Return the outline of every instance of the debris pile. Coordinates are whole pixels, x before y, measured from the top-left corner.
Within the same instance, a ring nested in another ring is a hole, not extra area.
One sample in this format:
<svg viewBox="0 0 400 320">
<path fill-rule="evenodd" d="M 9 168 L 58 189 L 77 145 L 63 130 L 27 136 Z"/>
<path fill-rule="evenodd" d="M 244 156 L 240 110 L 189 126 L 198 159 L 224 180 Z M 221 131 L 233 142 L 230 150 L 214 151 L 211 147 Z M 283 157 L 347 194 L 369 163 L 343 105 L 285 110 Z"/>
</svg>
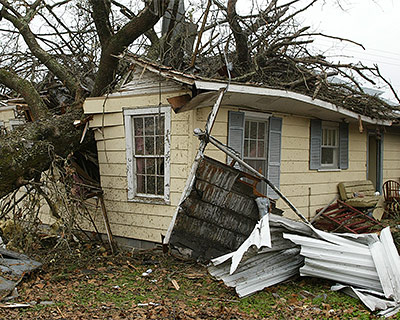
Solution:
<svg viewBox="0 0 400 320">
<path fill-rule="evenodd" d="M 283 281 L 298 273 L 302 276 L 317 277 L 340 282 L 331 290 L 342 290 L 346 293 L 359 298 L 371 311 L 382 310 L 381 315 L 389 316 L 394 314 L 400 310 L 400 258 L 398 254 L 388 227 L 382 230 L 380 236 L 371 233 L 359 235 L 351 234 L 335 234 L 324 232 L 302 222 L 298 222 L 270 214 L 266 214 L 258 223 L 250 236 L 237 251 L 225 255 L 212 260 L 209 269 L 210 274 L 219 279 L 223 280 L 226 285 L 234 287 L 240 297 L 247 296 L 265 288 Z"/>
<path fill-rule="evenodd" d="M 19 253 L 2 248 L 0 248 L 0 269 L 1 273 L 0 280 L 0 300 L 10 300 L 6 298 L 12 293 L 11 298 L 18 296 L 15 291 L 16 286 L 20 283 L 25 274 L 30 272 L 38 268 L 42 265 L 41 263 L 31 259 L 27 256 Z"/>
</svg>

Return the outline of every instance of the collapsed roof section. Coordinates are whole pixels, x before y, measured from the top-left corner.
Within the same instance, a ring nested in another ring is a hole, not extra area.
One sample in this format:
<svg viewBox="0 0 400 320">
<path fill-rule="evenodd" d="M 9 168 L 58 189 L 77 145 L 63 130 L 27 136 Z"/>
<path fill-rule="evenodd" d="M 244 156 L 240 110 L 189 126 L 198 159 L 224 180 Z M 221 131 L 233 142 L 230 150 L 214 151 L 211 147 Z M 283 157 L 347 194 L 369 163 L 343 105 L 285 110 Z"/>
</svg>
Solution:
<svg viewBox="0 0 400 320">
<path fill-rule="evenodd" d="M 207 78 L 199 75 L 178 71 L 134 55 L 127 55 L 119 57 L 127 62 L 140 67 L 168 80 L 191 87 L 192 95 L 187 95 L 171 99 L 170 102 L 175 112 L 181 112 L 197 108 L 211 106 L 218 95 L 218 90 L 226 87 L 229 82 L 229 86 L 222 102 L 222 106 L 226 105 L 261 110 L 265 112 L 275 112 L 306 116 L 326 120 L 341 121 L 346 120 L 350 122 L 361 121 L 368 123 L 390 126 L 394 120 L 398 119 L 398 106 L 392 105 L 375 95 L 353 92 L 349 89 L 340 92 L 337 84 L 332 84 L 329 92 L 329 86 L 323 90 L 324 94 L 314 95 L 301 90 L 290 90 L 290 88 L 271 85 L 266 82 L 250 82 L 228 81 L 223 79 Z M 130 88 L 130 78 L 128 74 L 117 91 L 111 95 L 117 96 L 129 94 Z"/>
</svg>

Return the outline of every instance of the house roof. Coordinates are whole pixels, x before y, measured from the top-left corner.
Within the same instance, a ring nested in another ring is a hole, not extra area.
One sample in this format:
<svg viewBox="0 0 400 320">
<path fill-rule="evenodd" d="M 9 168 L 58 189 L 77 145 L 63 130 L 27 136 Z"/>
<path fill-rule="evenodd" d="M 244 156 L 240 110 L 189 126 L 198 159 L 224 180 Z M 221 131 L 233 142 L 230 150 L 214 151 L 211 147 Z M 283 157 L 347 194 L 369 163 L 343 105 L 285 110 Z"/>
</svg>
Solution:
<svg viewBox="0 0 400 320">
<path fill-rule="evenodd" d="M 166 79 L 190 86 L 195 94 L 190 98 L 179 99 L 180 105 L 173 105 L 175 112 L 181 112 L 197 108 L 212 106 L 216 100 L 219 90 L 223 88 L 227 90 L 221 105 L 234 106 L 247 109 L 254 109 L 269 112 L 298 115 L 325 120 L 340 121 L 346 120 L 350 122 L 361 121 L 368 123 L 388 126 L 392 125 L 394 119 L 398 118 L 398 114 L 395 111 L 388 114 L 386 109 L 381 114 L 378 110 L 374 113 L 368 112 L 363 113 L 353 110 L 354 108 L 345 106 L 345 104 L 341 106 L 329 101 L 329 99 L 323 100 L 318 98 L 314 98 L 306 94 L 277 88 L 272 88 L 262 84 L 256 83 L 252 83 L 230 82 L 228 86 L 228 80 L 213 79 L 175 70 L 173 68 L 161 65 L 134 55 L 126 55 L 120 58 L 139 66 L 146 70 Z M 120 90 L 117 91 L 116 95 L 125 90 L 123 85 Z M 375 103 L 379 99 L 375 96 L 371 96 Z"/>
</svg>

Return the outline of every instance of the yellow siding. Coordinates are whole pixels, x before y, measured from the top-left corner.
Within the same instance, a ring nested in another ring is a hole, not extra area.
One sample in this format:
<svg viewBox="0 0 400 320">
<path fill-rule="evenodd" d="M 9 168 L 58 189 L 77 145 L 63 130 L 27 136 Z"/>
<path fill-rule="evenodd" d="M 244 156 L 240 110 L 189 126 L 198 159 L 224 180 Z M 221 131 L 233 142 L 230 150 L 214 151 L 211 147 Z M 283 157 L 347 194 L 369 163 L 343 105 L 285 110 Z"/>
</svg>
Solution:
<svg viewBox="0 0 400 320">
<path fill-rule="evenodd" d="M 136 96 L 110 97 L 104 102 L 103 98 L 88 99 L 85 103 L 85 113 L 93 114 L 93 119 L 90 123 L 90 127 L 94 129 L 97 144 L 102 187 L 104 191 L 105 204 L 113 235 L 157 242 L 161 242 L 161 234 L 165 234 L 183 190 L 194 156 L 193 150 L 198 146 L 193 146 L 194 112 L 186 112 L 178 115 L 171 111 L 171 154 L 170 177 L 170 205 L 157 204 L 127 201 L 126 145 L 123 108 L 134 108 L 153 107 L 159 105 L 159 95 L 154 95 Z M 99 230 L 104 231 L 101 212 L 97 210 L 93 214 Z M 162 104 L 168 104 L 166 98 L 183 94 L 184 92 L 167 93 L 162 96 Z"/>
<path fill-rule="evenodd" d="M 10 130 L 9 121 L 9 120 L 14 119 L 15 119 L 15 115 L 14 110 L 10 109 L 4 109 L 0 108 L 0 122 L 1 120 L 4 124 L 4 125 L 7 130 Z"/>
<path fill-rule="evenodd" d="M 400 133 L 394 132 L 388 132 L 384 134 L 384 139 L 383 144 L 384 148 L 383 175 L 383 181 L 389 180 L 393 180 L 400 181 Z"/>
<path fill-rule="evenodd" d="M 323 171 L 309 170 L 309 143 L 310 119 L 291 116 L 283 116 L 282 138 L 281 171 L 280 184 L 281 190 L 296 207 L 307 217 L 311 217 L 315 214 L 315 210 L 324 206 L 330 202 L 337 193 L 337 184 L 342 181 L 361 180 L 366 179 L 366 133 L 360 134 L 356 125 L 350 125 L 349 130 L 349 169 L 331 172 Z M 282 208 L 287 216 L 294 218 L 293 214 L 283 201 L 279 199 L 278 207 Z"/>
<path fill-rule="evenodd" d="M 159 96 L 154 94 L 139 96 L 129 96 L 89 99 L 85 102 L 85 112 L 94 116 L 90 126 L 94 129 L 98 147 L 101 181 L 112 230 L 115 235 L 157 242 L 161 242 L 161 234 L 165 234 L 173 214 L 178 203 L 200 141 L 192 134 L 195 128 L 204 129 L 207 118 L 211 108 L 203 108 L 178 114 L 171 112 L 171 130 L 170 205 L 165 205 L 127 201 L 126 147 L 123 108 L 129 107 L 133 108 L 152 107 L 159 105 Z M 298 209 L 307 217 L 313 217 L 315 210 L 324 206 L 332 200 L 337 193 L 337 184 L 342 181 L 361 180 L 366 179 L 367 133 L 358 132 L 358 125 L 351 124 L 349 130 L 349 170 L 325 171 L 309 170 L 310 119 L 285 115 L 276 115 L 283 118 L 281 160 L 281 190 Z M 400 178 L 400 134 L 385 134 L 384 149 L 384 179 Z M 239 109 L 223 107 L 219 112 L 211 134 L 224 143 L 227 143 L 228 123 L 228 111 Z M 209 144 L 205 154 L 222 162 L 226 162 L 226 155 Z M 286 217 L 296 217 L 280 199 L 277 206 L 284 209 Z M 162 103 L 168 105 L 166 98 L 185 93 L 185 91 L 169 93 L 162 96 Z M 95 216 L 101 230 L 103 230 L 101 214 L 98 209 Z"/>
</svg>

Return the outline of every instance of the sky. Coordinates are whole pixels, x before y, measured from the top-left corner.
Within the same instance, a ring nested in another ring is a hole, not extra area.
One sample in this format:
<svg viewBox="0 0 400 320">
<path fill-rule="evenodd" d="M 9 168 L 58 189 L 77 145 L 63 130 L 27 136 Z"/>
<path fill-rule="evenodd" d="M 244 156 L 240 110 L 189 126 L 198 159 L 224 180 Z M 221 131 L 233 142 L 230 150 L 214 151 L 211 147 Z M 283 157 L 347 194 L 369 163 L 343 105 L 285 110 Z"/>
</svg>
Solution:
<svg viewBox="0 0 400 320">
<path fill-rule="evenodd" d="M 311 26 L 313 31 L 349 39 L 362 44 L 366 50 L 356 45 L 345 42 L 335 41 L 322 37 L 317 37 L 313 45 L 317 49 L 322 51 L 329 60 L 338 61 L 345 63 L 361 61 L 364 65 L 372 66 L 377 63 L 381 73 L 392 85 L 400 97 L 400 0 L 320 0 L 298 17 L 302 26 Z M 391 100 L 396 101 L 388 87 L 383 88 L 384 82 L 376 86 L 365 84 L 365 86 L 383 90 L 382 96 Z M 237 0 L 237 11 L 242 14 L 249 10 L 249 5 L 253 0 Z M 267 0 L 257 0 L 259 4 L 264 5 L 270 1 Z M 302 0 L 301 5 L 307 5 L 311 0 Z M 285 3 L 290 0 L 282 0 L 281 3 Z"/>
<path fill-rule="evenodd" d="M 400 96 L 400 0 L 340 0 L 342 8 L 339 7 L 336 0 L 325 0 L 326 3 L 317 5 L 309 9 L 302 17 L 305 24 L 310 24 L 314 30 L 334 36 L 344 37 L 363 44 L 366 50 L 352 44 L 336 42 L 334 44 L 331 40 L 324 38 L 320 38 L 315 42 L 314 46 L 321 50 L 324 50 L 326 55 L 332 59 L 343 62 L 354 62 L 361 61 L 367 65 L 378 64 L 381 73 L 392 85 Z M 387 88 L 382 96 L 390 98 Z"/>
</svg>

